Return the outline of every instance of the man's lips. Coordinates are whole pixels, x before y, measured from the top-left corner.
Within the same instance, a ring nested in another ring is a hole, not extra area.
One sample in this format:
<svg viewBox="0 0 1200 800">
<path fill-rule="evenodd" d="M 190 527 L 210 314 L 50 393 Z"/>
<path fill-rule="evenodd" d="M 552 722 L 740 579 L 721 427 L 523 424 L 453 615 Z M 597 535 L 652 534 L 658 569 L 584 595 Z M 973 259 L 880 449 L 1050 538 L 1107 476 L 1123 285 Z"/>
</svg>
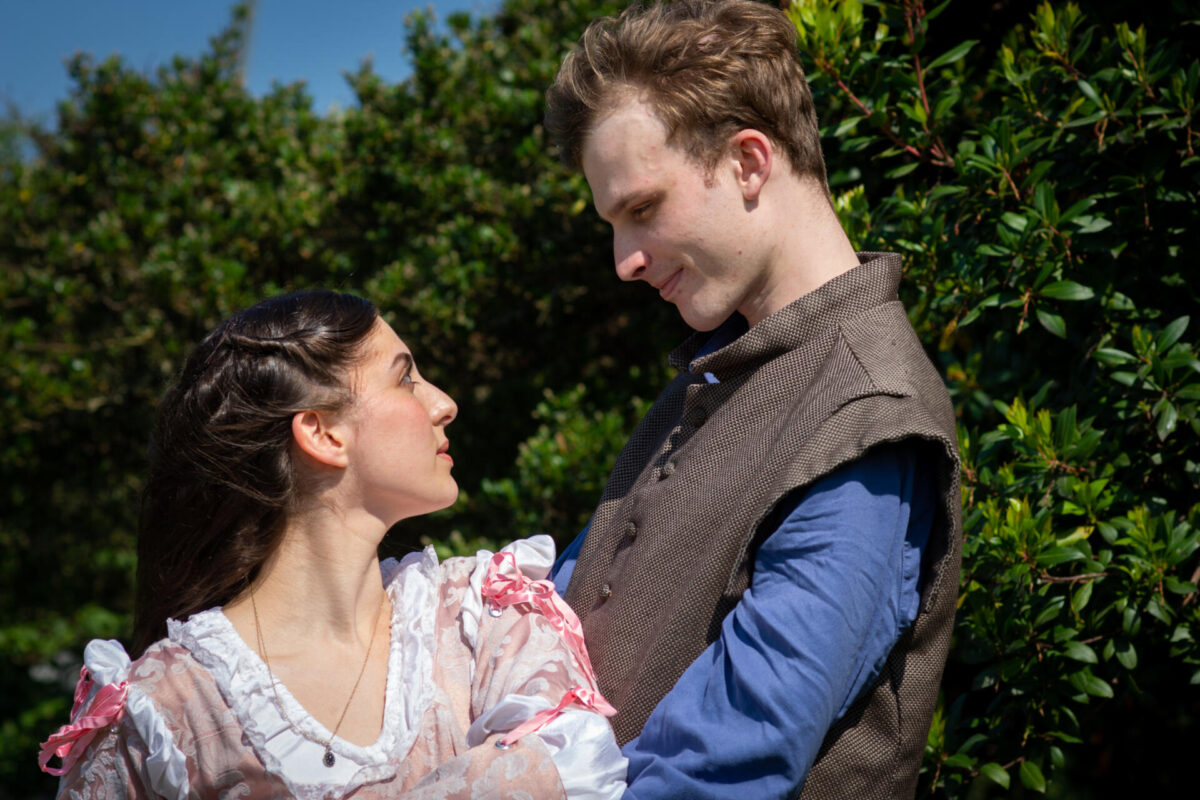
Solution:
<svg viewBox="0 0 1200 800">
<path fill-rule="evenodd" d="M 683 272 L 682 268 L 675 272 L 664 282 L 656 287 L 659 291 L 661 297 L 665 300 L 670 300 L 670 296 L 678 285 L 681 279 Z"/>
<path fill-rule="evenodd" d="M 445 459 L 451 464 L 453 464 L 453 458 L 448 454 L 449 447 L 449 443 L 447 439 L 438 449 L 436 455 Z"/>
</svg>

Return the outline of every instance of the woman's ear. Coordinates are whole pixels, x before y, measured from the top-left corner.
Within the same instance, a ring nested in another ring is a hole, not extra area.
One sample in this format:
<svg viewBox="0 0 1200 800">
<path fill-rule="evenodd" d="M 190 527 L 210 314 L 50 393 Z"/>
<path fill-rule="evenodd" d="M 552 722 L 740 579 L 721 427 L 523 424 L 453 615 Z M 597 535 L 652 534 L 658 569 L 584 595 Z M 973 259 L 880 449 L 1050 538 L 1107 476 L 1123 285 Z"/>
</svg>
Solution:
<svg viewBox="0 0 1200 800">
<path fill-rule="evenodd" d="M 337 425 L 328 413 L 314 410 L 307 410 L 295 414 L 292 419 L 292 432 L 294 441 L 301 451 L 318 463 L 331 467 L 344 468 L 348 463 L 348 451 L 345 427 Z"/>
<path fill-rule="evenodd" d="M 743 129 L 732 137 L 731 146 L 736 178 L 744 198 L 748 202 L 756 201 L 771 173 L 774 163 L 773 144 L 767 135 L 755 129 Z"/>
</svg>

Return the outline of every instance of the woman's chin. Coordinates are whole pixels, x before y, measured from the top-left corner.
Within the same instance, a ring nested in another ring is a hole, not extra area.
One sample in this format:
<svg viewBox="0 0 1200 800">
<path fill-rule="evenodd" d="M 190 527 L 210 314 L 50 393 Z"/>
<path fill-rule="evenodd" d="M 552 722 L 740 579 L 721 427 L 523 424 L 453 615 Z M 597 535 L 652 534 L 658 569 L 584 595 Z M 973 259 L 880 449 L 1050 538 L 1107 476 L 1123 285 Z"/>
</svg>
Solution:
<svg viewBox="0 0 1200 800">
<path fill-rule="evenodd" d="M 416 505 L 410 505 L 405 509 L 397 511 L 394 515 L 394 520 L 390 525 L 394 525 L 404 520 L 423 516 L 452 507 L 457 503 L 461 494 L 456 482 L 451 479 L 451 487 L 443 494 L 429 498 L 427 502 Z"/>
</svg>

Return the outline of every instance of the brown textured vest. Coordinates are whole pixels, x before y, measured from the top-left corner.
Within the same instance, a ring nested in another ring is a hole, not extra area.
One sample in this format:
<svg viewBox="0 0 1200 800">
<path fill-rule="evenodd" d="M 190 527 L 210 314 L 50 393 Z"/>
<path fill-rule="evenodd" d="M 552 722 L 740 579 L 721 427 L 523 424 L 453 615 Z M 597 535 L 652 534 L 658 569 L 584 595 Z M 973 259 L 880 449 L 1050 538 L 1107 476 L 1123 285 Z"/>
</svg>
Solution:
<svg viewBox="0 0 1200 800">
<path fill-rule="evenodd" d="M 755 551 L 772 526 L 764 523 L 780 500 L 881 444 L 906 440 L 929 450 L 925 463 L 935 464 L 941 500 L 925 555 L 921 614 L 890 655 L 880 678 L 829 731 L 800 795 L 804 798 L 911 798 L 949 644 L 957 594 L 961 517 L 957 445 L 953 409 L 941 379 L 926 356 L 897 297 L 901 259 L 895 254 L 861 253 L 860 265 L 775 313 L 726 346 L 691 362 L 705 336 L 693 336 L 670 356 L 681 373 L 664 391 L 619 456 L 592 522 L 565 598 L 580 616 L 601 691 L 619 711 L 612 722 L 620 743 L 636 737 L 656 704 L 720 631 L 721 622 L 750 584 Z M 703 373 L 712 372 L 721 382 L 708 384 Z"/>
</svg>

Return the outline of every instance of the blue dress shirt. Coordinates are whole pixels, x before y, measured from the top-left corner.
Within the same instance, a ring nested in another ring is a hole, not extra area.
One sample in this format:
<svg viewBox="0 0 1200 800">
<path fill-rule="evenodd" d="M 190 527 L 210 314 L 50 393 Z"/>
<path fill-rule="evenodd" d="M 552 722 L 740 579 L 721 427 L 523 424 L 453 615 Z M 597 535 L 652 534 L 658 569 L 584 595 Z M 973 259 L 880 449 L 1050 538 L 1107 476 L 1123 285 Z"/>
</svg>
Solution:
<svg viewBox="0 0 1200 800">
<path fill-rule="evenodd" d="M 914 621 L 919 607 L 922 553 L 931 528 L 935 489 L 914 448 L 900 445 L 877 449 L 784 500 L 772 517 L 779 522 L 756 555 L 751 586 L 723 623 L 721 635 L 688 669 L 651 714 L 640 736 L 627 744 L 629 800 L 657 798 L 788 798 L 810 770 L 827 730 L 877 678 L 895 642 Z M 552 577 L 560 592 L 566 589 L 587 529 L 563 552 Z"/>
</svg>

